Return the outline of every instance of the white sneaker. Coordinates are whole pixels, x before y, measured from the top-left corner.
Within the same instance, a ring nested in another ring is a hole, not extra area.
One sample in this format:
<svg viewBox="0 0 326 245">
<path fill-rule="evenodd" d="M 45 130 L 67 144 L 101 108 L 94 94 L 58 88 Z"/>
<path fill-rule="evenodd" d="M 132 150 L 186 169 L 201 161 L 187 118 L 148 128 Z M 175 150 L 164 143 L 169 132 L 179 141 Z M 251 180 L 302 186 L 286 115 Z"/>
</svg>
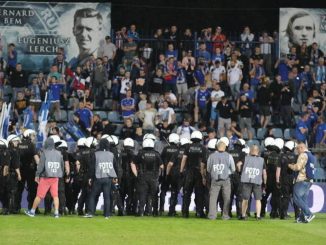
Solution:
<svg viewBox="0 0 326 245">
<path fill-rule="evenodd" d="M 315 215 L 313 214 L 311 215 L 307 217 L 306 216 L 307 223 L 310 223 L 315 217 Z"/>
</svg>

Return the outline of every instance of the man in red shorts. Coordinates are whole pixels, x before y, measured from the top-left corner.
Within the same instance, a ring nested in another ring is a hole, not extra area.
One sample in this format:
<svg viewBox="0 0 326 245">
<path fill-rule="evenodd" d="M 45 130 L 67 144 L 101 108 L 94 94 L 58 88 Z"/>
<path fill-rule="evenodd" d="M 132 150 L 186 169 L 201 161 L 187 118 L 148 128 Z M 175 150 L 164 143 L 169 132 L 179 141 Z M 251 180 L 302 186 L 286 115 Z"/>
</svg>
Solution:
<svg viewBox="0 0 326 245">
<path fill-rule="evenodd" d="M 59 209 L 58 186 L 58 182 L 59 178 L 63 176 L 64 164 L 62 155 L 59 151 L 55 150 L 53 138 L 48 138 L 44 144 L 43 150 L 41 153 L 40 160 L 37 168 L 35 180 L 38 184 L 37 194 L 32 207 L 30 210 L 25 211 L 25 214 L 31 217 L 35 217 L 35 211 L 41 201 L 49 190 L 53 199 L 54 205 L 55 210 L 54 215 L 55 218 L 59 218 L 59 214 L 58 209 Z"/>
</svg>

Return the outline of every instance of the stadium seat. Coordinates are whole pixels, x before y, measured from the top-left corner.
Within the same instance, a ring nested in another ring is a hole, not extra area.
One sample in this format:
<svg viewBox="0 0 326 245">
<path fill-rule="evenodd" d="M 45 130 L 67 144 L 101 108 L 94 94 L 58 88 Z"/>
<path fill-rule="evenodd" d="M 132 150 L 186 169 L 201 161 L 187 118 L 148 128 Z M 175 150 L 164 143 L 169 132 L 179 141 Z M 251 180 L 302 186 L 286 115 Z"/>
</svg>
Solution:
<svg viewBox="0 0 326 245">
<path fill-rule="evenodd" d="M 116 127 L 117 125 L 116 131 L 115 129 L 114 135 L 119 136 L 120 136 L 123 126 L 122 124 L 117 124 Z"/>
<path fill-rule="evenodd" d="M 257 139 L 260 140 L 264 139 L 265 137 L 266 132 L 266 128 L 258 128 L 257 133 Z"/>
<path fill-rule="evenodd" d="M 64 121 L 64 122 L 68 121 L 68 114 L 66 110 L 61 110 L 61 116 L 60 121 Z"/>
<path fill-rule="evenodd" d="M 256 133 L 254 128 L 251 128 L 250 131 L 252 134 L 252 139 L 256 139 Z M 248 132 L 247 131 L 243 134 L 243 138 L 246 140 L 250 139 L 249 138 Z"/>
<path fill-rule="evenodd" d="M 176 120 L 177 124 L 181 124 L 183 120 L 183 113 L 176 113 Z"/>
<path fill-rule="evenodd" d="M 296 115 L 294 117 L 295 119 L 296 125 L 300 119 L 300 116 Z"/>
<path fill-rule="evenodd" d="M 70 110 L 68 112 L 68 121 L 74 120 L 73 119 L 74 111 Z"/>
<path fill-rule="evenodd" d="M 283 133 L 281 128 L 273 128 L 272 131 L 272 135 L 276 138 L 283 138 Z"/>
<path fill-rule="evenodd" d="M 121 117 L 119 113 L 115 111 L 110 111 L 108 114 L 108 120 L 113 123 L 121 123 L 122 121 Z"/>
<path fill-rule="evenodd" d="M 287 128 L 284 130 L 284 140 L 289 140 L 293 139 L 294 131 L 293 129 Z"/>
<path fill-rule="evenodd" d="M 108 116 L 107 112 L 103 111 L 94 111 L 93 113 L 94 115 L 97 114 L 102 118 L 100 119 L 107 119 L 108 117 Z"/>
<path fill-rule="evenodd" d="M 254 145 L 256 145 L 260 147 L 261 147 L 260 142 L 257 140 L 248 140 L 247 143 L 248 146 L 250 147 Z"/>
</svg>

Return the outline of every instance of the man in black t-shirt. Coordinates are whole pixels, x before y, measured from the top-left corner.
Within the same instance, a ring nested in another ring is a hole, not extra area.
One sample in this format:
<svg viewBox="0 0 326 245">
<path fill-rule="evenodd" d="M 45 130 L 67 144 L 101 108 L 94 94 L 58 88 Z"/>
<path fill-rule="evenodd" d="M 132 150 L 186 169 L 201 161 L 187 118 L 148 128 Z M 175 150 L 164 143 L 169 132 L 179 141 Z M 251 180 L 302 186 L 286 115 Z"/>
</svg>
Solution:
<svg viewBox="0 0 326 245">
<path fill-rule="evenodd" d="M 221 101 L 217 104 L 216 108 L 218 111 L 218 116 L 219 114 L 218 121 L 218 130 L 221 138 L 222 137 L 225 135 L 226 130 L 230 129 L 231 123 L 231 117 L 233 110 L 231 103 L 227 99 L 224 95 L 221 99 Z"/>
<path fill-rule="evenodd" d="M 280 104 L 280 114 L 283 122 L 284 128 L 288 128 L 291 127 L 292 113 L 291 101 L 293 97 L 293 92 L 288 83 L 285 83 L 281 91 Z"/>
<path fill-rule="evenodd" d="M 241 129 L 242 134 L 243 133 L 246 131 L 247 131 L 249 140 L 250 139 L 252 139 L 252 131 L 251 133 L 252 125 L 252 111 L 253 109 L 251 101 L 249 100 L 245 94 L 242 94 L 240 98 L 239 106 L 238 110 L 240 114 L 240 118 L 239 125 Z"/>
</svg>

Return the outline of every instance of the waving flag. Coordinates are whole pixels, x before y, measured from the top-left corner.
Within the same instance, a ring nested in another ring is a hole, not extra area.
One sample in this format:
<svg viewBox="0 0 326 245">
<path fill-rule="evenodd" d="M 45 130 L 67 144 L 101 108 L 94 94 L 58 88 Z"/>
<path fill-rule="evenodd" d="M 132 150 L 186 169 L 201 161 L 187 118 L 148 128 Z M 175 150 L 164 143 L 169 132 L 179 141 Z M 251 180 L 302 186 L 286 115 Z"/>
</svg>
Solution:
<svg viewBox="0 0 326 245">
<path fill-rule="evenodd" d="M 32 129 L 34 130 L 33 116 L 33 112 L 31 108 L 29 107 L 28 107 L 23 111 L 24 117 L 23 127 L 26 129 Z"/>
<path fill-rule="evenodd" d="M 46 126 L 48 121 L 48 117 L 50 105 L 50 101 L 48 97 L 48 94 L 46 94 L 44 102 L 43 101 L 39 112 L 38 119 L 39 125 L 37 137 L 37 149 L 41 148 L 47 136 L 46 131 Z"/>
<path fill-rule="evenodd" d="M 8 132 L 10 117 L 11 103 L 8 104 L 8 105 L 5 103 L 4 102 L 1 114 L 1 119 L 0 123 L 1 127 L 0 129 L 1 137 L 6 139 L 8 135 Z"/>
</svg>

